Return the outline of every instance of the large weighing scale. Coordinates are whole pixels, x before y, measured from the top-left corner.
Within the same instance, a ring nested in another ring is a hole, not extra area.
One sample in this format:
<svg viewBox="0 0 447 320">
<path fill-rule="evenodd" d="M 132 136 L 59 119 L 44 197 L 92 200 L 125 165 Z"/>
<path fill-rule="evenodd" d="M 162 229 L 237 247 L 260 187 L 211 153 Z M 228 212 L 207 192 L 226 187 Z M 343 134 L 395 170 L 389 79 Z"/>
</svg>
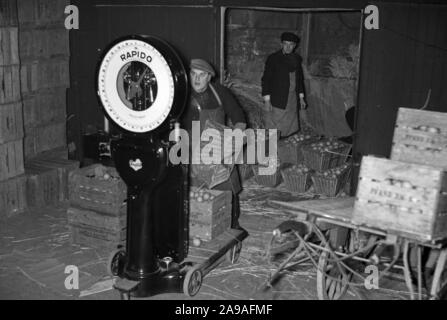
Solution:
<svg viewBox="0 0 447 320">
<path fill-rule="evenodd" d="M 241 249 L 241 242 L 248 235 L 245 230 L 229 229 L 220 236 L 199 248 L 189 248 L 189 211 L 188 166 L 180 164 L 174 165 L 169 160 L 169 149 L 177 142 L 168 140 L 170 133 L 178 134 L 179 120 L 188 99 L 188 77 L 182 61 L 170 45 L 158 38 L 146 36 L 130 36 L 118 40 L 111 44 L 100 61 L 97 72 L 97 92 L 106 116 L 117 125 L 122 133 L 122 137 L 111 142 L 111 152 L 116 168 L 127 187 L 127 228 L 126 247 L 112 253 L 108 265 L 110 271 L 116 278 L 114 288 L 120 291 L 122 298 L 139 297 L 146 297 L 162 293 L 181 292 L 193 297 L 200 289 L 203 277 L 227 256 L 231 262 L 235 262 Z"/>
</svg>

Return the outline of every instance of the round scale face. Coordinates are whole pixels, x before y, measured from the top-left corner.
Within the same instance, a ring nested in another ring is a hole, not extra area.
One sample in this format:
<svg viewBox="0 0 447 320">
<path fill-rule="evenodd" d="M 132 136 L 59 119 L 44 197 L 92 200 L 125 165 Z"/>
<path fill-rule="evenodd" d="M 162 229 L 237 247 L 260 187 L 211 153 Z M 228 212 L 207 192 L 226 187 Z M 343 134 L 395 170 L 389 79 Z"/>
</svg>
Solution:
<svg viewBox="0 0 447 320">
<path fill-rule="evenodd" d="M 155 129 L 165 121 L 171 110 L 174 99 L 174 81 L 171 69 L 165 59 L 156 48 L 144 41 L 130 39 L 118 43 L 107 52 L 101 63 L 98 76 L 98 94 L 107 113 L 116 124 L 126 130 L 136 133 L 144 133 Z"/>
</svg>

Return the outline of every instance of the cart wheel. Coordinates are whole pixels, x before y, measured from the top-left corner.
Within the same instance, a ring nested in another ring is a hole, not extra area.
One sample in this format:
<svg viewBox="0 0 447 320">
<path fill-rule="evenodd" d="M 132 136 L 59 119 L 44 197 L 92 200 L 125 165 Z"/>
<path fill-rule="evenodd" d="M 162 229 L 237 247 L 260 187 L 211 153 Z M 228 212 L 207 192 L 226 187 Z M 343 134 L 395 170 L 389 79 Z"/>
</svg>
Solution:
<svg viewBox="0 0 447 320">
<path fill-rule="evenodd" d="M 190 297 L 192 297 L 196 295 L 199 291 L 201 287 L 202 283 L 202 274 L 198 266 L 193 266 L 187 271 L 183 284 L 183 290 L 184 294 Z"/>
<path fill-rule="evenodd" d="M 239 242 L 231 248 L 226 254 L 226 259 L 229 263 L 234 264 L 238 261 L 242 247 L 242 242 Z"/>
<path fill-rule="evenodd" d="M 348 274 L 344 277 L 338 268 L 336 262 L 329 262 L 329 251 L 323 251 L 320 256 L 318 264 L 317 275 L 317 292 L 319 300 L 338 300 L 344 295 L 348 288 L 351 275 L 346 269 L 345 271 Z"/>
<path fill-rule="evenodd" d="M 107 266 L 107 271 L 109 275 L 114 276 L 119 276 L 122 274 L 124 267 L 124 259 L 125 261 L 126 252 L 122 249 L 117 249 L 111 253 L 108 259 Z"/>
</svg>

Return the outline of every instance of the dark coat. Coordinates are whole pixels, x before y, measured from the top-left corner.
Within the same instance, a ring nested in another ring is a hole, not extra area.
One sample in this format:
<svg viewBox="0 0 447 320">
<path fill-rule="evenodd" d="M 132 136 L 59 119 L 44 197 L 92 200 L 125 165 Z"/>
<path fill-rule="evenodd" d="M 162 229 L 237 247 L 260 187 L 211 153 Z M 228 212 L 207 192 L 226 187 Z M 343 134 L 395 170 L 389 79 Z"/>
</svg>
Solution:
<svg viewBox="0 0 447 320">
<path fill-rule="evenodd" d="M 271 96 L 271 103 L 274 108 L 286 109 L 290 84 L 288 67 L 283 56 L 282 50 L 280 50 L 270 55 L 269 55 L 266 61 L 263 75 L 261 80 L 262 84 L 262 96 L 269 95 Z M 295 72 L 296 78 L 296 85 L 297 97 L 299 93 L 305 93 L 303 69 L 302 68 L 302 58 L 298 54 L 294 54 L 297 60 L 297 68 Z M 299 105 L 299 99 L 297 99 L 298 103 Z"/>
</svg>

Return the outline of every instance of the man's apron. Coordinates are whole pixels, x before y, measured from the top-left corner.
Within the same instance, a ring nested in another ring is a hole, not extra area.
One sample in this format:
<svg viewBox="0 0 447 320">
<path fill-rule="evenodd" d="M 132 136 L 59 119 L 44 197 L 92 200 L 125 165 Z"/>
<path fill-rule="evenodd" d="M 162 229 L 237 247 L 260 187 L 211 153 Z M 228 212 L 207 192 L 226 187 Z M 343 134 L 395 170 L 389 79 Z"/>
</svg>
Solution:
<svg viewBox="0 0 447 320">
<path fill-rule="evenodd" d="M 213 121 L 220 124 L 225 124 L 225 113 L 223 108 L 222 103 L 217 93 L 210 83 L 210 87 L 220 107 L 213 109 L 204 109 L 196 99 L 192 98 L 190 103 L 189 108 L 197 109 L 198 112 L 192 112 L 195 116 L 199 115 L 199 119 L 193 117 L 192 121 L 200 121 L 201 134 L 205 127 L 207 120 Z M 234 166 L 232 171 L 228 180 L 214 187 L 213 189 L 220 190 L 231 190 L 234 194 L 238 194 L 241 190 L 241 185 L 238 173 L 235 166 Z M 191 164 L 190 179 L 192 185 L 196 186 L 200 186 L 198 180 L 193 177 L 197 172 L 198 170 L 202 169 L 203 165 L 199 165 Z M 197 145 L 201 145 L 198 142 Z"/>
<path fill-rule="evenodd" d="M 286 137 L 291 135 L 295 133 L 299 130 L 299 122 L 297 108 L 297 104 L 296 81 L 295 72 L 291 72 L 293 73 L 289 73 L 290 83 L 287 105 L 285 109 L 281 109 L 273 107 L 271 112 L 265 112 L 264 120 L 266 129 L 276 129 L 279 131 L 278 136 L 282 137 Z"/>
</svg>

